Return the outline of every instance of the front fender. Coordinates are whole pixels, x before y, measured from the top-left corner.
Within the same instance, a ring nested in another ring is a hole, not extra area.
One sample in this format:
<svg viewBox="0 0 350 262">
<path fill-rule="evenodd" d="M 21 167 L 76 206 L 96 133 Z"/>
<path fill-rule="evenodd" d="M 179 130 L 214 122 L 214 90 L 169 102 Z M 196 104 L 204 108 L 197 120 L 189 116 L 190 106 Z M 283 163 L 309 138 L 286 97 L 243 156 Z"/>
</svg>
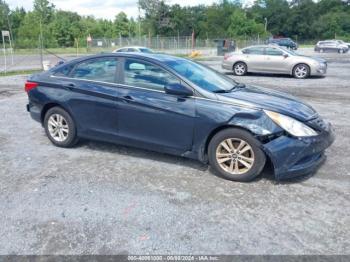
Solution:
<svg viewBox="0 0 350 262">
<path fill-rule="evenodd" d="M 245 113 L 244 112 L 235 114 L 228 123 L 229 124 L 227 125 L 240 127 L 250 131 L 253 134 L 257 136 L 264 136 L 273 134 L 284 131 L 281 128 L 273 122 L 262 110 L 255 110 L 257 111 L 253 114 L 250 112 L 249 114 Z"/>
</svg>

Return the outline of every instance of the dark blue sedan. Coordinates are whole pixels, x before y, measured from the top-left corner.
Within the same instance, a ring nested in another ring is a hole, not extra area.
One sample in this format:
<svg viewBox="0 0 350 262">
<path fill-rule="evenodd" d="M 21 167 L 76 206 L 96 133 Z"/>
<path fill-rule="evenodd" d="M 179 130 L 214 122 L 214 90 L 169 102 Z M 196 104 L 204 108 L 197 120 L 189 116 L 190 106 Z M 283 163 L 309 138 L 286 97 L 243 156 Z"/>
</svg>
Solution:
<svg viewBox="0 0 350 262">
<path fill-rule="evenodd" d="M 276 179 L 288 178 L 312 172 L 324 159 L 324 150 L 332 144 L 334 137 L 331 125 L 323 120 L 312 107 L 291 96 L 267 89 L 237 83 L 230 78 L 200 64 L 186 59 L 161 54 L 117 53 L 86 57 L 59 65 L 49 71 L 31 76 L 24 86 L 29 98 L 27 109 L 33 118 L 43 124 L 48 137 L 56 146 L 71 147 L 76 144 L 79 138 L 102 140 L 197 159 L 205 163 L 209 163 L 217 174 L 231 180 L 248 181 L 259 175 L 268 159 L 272 164 Z"/>
</svg>

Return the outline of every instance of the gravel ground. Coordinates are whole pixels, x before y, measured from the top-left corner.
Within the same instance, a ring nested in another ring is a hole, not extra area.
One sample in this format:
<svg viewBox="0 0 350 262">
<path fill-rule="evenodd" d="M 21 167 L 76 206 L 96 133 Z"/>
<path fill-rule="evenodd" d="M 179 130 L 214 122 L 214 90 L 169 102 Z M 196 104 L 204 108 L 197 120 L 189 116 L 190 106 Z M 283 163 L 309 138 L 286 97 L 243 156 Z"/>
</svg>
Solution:
<svg viewBox="0 0 350 262">
<path fill-rule="evenodd" d="M 0 78 L 0 213 L 0 254 L 214 254 L 350 254 L 350 148 L 350 85 L 350 55 L 323 54 L 329 61 L 329 72 L 326 78 L 317 78 L 298 80 L 285 76 L 252 75 L 236 78 L 240 81 L 269 87 L 297 95 L 312 105 L 335 126 L 337 138 L 334 144 L 327 152 L 328 158 L 324 165 L 315 173 L 302 179 L 280 183 L 274 181 L 270 170 L 265 170 L 262 177 L 250 183 L 240 183 L 227 181 L 212 175 L 208 167 L 192 160 L 99 142 L 83 141 L 74 149 L 55 148 L 46 137 L 40 125 L 32 120 L 25 110 L 27 98 L 22 91 L 25 76 Z M 220 68 L 220 60 L 206 62 L 215 68 Z M 303 50 L 306 54 L 311 50 Z"/>
</svg>

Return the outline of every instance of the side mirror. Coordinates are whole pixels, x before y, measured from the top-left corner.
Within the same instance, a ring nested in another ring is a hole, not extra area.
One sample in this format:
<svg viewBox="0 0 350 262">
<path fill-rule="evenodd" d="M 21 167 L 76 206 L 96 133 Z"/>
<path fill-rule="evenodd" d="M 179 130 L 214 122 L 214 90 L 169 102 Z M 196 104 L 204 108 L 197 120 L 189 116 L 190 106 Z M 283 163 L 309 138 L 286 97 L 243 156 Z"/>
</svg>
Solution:
<svg viewBox="0 0 350 262">
<path fill-rule="evenodd" d="M 283 56 L 284 58 L 288 58 L 290 56 L 288 54 L 284 53 Z"/>
<path fill-rule="evenodd" d="M 186 97 L 191 96 L 193 95 L 193 91 L 178 83 L 173 83 L 171 84 L 167 84 L 164 88 L 166 93 L 169 94 Z"/>
</svg>

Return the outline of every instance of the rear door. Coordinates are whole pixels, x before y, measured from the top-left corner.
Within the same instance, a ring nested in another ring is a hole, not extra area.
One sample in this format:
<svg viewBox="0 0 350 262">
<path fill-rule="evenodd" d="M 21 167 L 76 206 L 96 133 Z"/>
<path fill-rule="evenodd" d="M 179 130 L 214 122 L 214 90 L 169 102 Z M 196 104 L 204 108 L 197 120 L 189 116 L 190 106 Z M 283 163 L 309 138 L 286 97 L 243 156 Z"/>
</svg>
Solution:
<svg viewBox="0 0 350 262">
<path fill-rule="evenodd" d="M 334 51 L 338 49 L 337 46 L 336 42 L 334 41 L 325 41 L 323 46 L 325 46 L 322 48 L 328 51 Z"/>
<path fill-rule="evenodd" d="M 119 62 L 116 57 L 101 57 L 87 60 L 81 62 L 74 67 L 67 77 L 61 79 L 61 84 L 66 88 L 70 90 L 72 95 L 68 101 L 73 116 L 79 127 L 79 131 L 84 135 L 94 137 L 103 134 L 107 135 L 106 139 L 110 138 L 112 139 L 117 135 L 118 131 L 117 98 L 119 95 L 116 80 L 117 82 L 116 74 Z"/>
<path fill-rule="evenodd" d="M 139 59 L 129 58 L 125 58 L 122 74 L 123 78 L 123 85 L 120 91 L 120 97 L 118 105 L 119 111 L 119 135 L 132 145 L 157 150 L 177 153 L 191 150 L 194 127 L 194 123 L 196 114 L 194 97 L 180 97 L 165 93 L 164 86 L 171 83 L 181 83 L 181 80 L 167 70 L 156 64 Z"/>
<path fill-rule="evenodd" d="M 247 63 L 248 71 L 251 72 L 260 72 L 264 71 L 265 66 L 264 47 L 251 47 L 243 50 L 242 53 L 244 54 L 245 62 Z"/>
</svg>

